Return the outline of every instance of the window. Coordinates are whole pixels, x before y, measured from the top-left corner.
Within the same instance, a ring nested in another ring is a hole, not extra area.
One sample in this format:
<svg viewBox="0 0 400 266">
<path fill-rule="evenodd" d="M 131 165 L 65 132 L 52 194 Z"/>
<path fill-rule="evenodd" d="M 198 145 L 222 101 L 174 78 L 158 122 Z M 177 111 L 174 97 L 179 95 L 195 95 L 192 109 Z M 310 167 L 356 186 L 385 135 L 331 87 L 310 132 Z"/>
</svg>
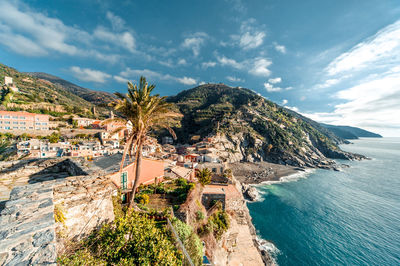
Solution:
<svg viewBox="0 0 400 266">
<path fill-rule="evenodd" d="M 0 115 L 0 118 L 2 118 L 2 115 Z"/>
<path fill-rule="evenodd" d="M 9 130 L 12 129 L 8 126 L 7 126 L 4 128 Z"/>
<path fill-rule="evenodd" d="M 19 128 L 14 126 L 13 129 L 17 129 Z"/>
<path fill-rule="evenodd" d="M 123 172 L 121 175 L 121 189 L 127 189 L 127 172 Z"/>
<path fill-rule="evenodd" d="M 17 124 L 19 123 L 14 121 L 13 124 Z"/>
<path fill-rule="evenodd" d="M 9 120 L 10 116 L 9 115 L 5 115 L 4 118 L 8 118 Z"/>
<path fill-rule="evenodd" d="M 0 129 L 2 129 L 2 126 L 0 126 Z"/>
<path fill-rule="evenodd" d="M 19 123 L 25 125 L 27 123 L 25 122 L 21 122 Z"/>
<path fill-rule="evenodd" d="M 1 124 L 4 122 L 0 121 L 0 125 Z"/>
<path fill-rule="evenodd" d="M 19 128 L 25 130 L 27 128 L 25 127 L 21 127 Z"/>
<path fill-rule="evenodd" d="M 37 125 L 41 125 L 41 123 L 36 122 L 35 124 Z"/>
<path fill-rule="evenodd" d="M 18 116 L 12 116 L 13 119 L 18 119 Z"/>
<path fill-rule="evenodd" d="M 212 172 L 215 173 L 217 172 L 217 168 L 212 168 Z"/>
<path fill-rule="evenodd" d="M 47 125 L 47 123 L 45 122 L 43 122 L 42 125 Z"/>
<path fill-rule="evenodd" d="M 20 116 L 19 118 L 25 120 L 23 119 L 27 119 L 23 116 Z"/>
<path fill-rule="evenodd" d="M 10 124 L 10 121 L 5 121 L 4 124 Z"/>
<path fill-rule="evenodd" d="M 33 129 L 33 127 L 29 127 L 29 129 Z"/>
</svg>

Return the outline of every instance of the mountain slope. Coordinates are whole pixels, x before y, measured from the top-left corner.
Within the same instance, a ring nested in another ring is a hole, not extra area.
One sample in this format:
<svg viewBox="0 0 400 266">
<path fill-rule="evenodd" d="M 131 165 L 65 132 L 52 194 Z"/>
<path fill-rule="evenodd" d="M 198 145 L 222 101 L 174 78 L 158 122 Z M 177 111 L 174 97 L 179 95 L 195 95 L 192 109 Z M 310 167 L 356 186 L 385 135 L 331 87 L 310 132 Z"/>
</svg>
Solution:
<svg viewBox="0 0 400 266">
<path fill-rule="evenodd" d="M 76 93 L 72 92 L 62 86 L 40 78 L 18 71 L 15 69 L 2 64 L 0 64 L 0 77 L 1 85 L 4 81 L 4 77 L 7 76 L 12 77 L 14 85 L 18 88 L 17 92 L 12 90 L 9 86 L 4 86 L 0 87 L 0 109 L 19 111 L 17 110 L 24 110 L 32 112 L 36 112 L 50 114 L 56 116 L 60 116 L 66 114 L 76 114 L 83 117 L 105 117 L 108 113 L 108 109 L 101 107 L 96 107 L 96 114 L 93 113 L 95 104 L 82 98 Z"/>
<path fill-rule="evenodd" d="M 349 139 L 357 139 L 360 137 L 364 137 L 379 138 L 383 137 L 380 135 L 360 128 L 348 126 L 340 126 L 325 124 L 320 124 L 324 127 L 331 131 L 336 135 L 342 137 L 340 138 Z"/>
<path fill-rule="evenodd" d="M 330 168 L 335 163 L 327 158 L 355 159 L 363 158 L 361 156 L 341 151 L 337 144 L 344 140 L 336 136 L 328 130 L 322 127 L 318 123 L 279 106 L 248 89 L 230 87 L 223 84 L 208 84 L 184 91 L 175 96 L 167 98 L 169 102 L 175 103 L 180 112 L 184 115 L 181 122 L 181 128 L 175 128 L 180 142 L 187 142 L 195 135 L 206 136 L 213 135 L 218 137 L 225 149 L 230 155 L 226 156 L 227 161 L 241 160 L 246 161 L 256 161 L 263 160 L 278 163 L 299 166 Z"/>
<path fill-rule="evenodd" d="M 103 105 L 115 100 L 115 97 L 111 94 L 107 92 L 97 91 L 92 90 L 85 88 L 79 86 L 70 82 L 55 76 L 46 73 L 38 72 L 30 72 L 26 73 L 34 77 L 50 81 L 51 82 L 56 85 L 58 85 L 70 92 L 86 100 L 87 101 L 97 105 Z"/>
</svg>

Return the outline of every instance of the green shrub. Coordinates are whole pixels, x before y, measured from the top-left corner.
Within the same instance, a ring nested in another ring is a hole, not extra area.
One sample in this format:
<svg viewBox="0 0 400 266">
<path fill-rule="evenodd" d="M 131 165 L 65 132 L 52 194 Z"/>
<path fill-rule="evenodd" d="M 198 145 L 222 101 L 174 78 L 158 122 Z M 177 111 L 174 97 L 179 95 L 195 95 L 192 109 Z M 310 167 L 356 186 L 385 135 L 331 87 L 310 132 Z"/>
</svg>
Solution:
<svg viewBox="0 0 400 266">
<path fill-rule="evenodd" d="M 203 247 L 198 235 L 193 231 L 192 227 L 183 222 L 178 219 L 174 218 L 172 222 L 175 229 L 180 239 L 184 245 L 190 256 L 192 260 L 195 265 L 202 265 Z"/>
<path fill-rule="evenodd" d="M 160 228 L 153 219 L 150 219 L 145 215 L 135 212 L 130 212 L 126 216 L 116 218 L 113 223 L 104 225 L 100 230 L 94 232 L 82 243 L 80 247 L 69 254 L 63 255 L 58 259 L 58 263 L 62 265 L 182 265 L 182 253 L 176 249 L 174 242 L 169 234 L 164 228 Z"/>
<path fill-rule="evenodd" d="M 199 221 L 204 219 L 205 217 L 204 213 L 201 211 L 197 211 L 196 214 L 196 219 Z"/>
</svg>

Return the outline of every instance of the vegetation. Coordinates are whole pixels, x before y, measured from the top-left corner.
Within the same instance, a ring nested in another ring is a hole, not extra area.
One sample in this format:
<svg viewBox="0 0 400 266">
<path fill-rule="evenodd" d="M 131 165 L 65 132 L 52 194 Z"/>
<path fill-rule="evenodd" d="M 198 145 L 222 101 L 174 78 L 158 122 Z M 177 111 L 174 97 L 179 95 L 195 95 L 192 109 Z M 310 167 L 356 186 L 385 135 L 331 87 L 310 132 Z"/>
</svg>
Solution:
<svg viewBox="0 0 400 266">
<path fill-rule="evenodd" d="M 138 185 L 138 181 L 141 171 L 142 149 L 147 140 L 148 136 L 153 129 L 165 128 L 169 130 L 173 137 L 176 135 L 170 127 L 171 122 L 180 115 L 171 111 L 171 105 L 165 101 L 166 97 L 161 97 L 157 94 L 151 95 L 156 85 L 149 85 L 144 77 L 140 77 L 139 87 L 128 81 L 128 93 L 124 95 L 120 93 L 114 93 L 119 98 L 110 104 L 123 118 L 109 118 L 105 123 L 119 122 L 122 125 L 111 134 L 127 129 L 125 125 L 129 122 L 132 127 L 125 146 L 120 168 L 122 170 L 125 158 L 128 153 L 130 157 L 133 157 L 133 152 L 136 163 L 136 173 L 133 189 L 132 198 L 129 206 L 132 207 L 134 203 L 135 193 Z"/>
<path fill-rule="evenodd" d="M 196 170 L 196 177 L 199 181 L 199 183 L 203 185 L 203 186 L 211 183 L 212 172 L 208 168 L 204 168 L 200 170 Z"/>
<path fill-rule="evenodd" d="M 218 202 L 218 210 L 211 215 L 208 219 L 206 224 L 205 224 L 201 227 L 198 228 L 198 233 L 200 236 L 204 236 L 210 234 L 211 232 L 218 241 L 221 238 L 222 234 L 227 231 L 230 225 L 230 222 L 228 214 L 223 210 L 222 211 L 222 206 L 220 202 Z"/>
<path fill-rule="evenodd" d="M 173 225 L 180 239 L 184 245 L 191 258 L 193 263 L 196 265 L 202 265 L 203 250 L 203 246 L 201 241 L 197 234 L 193 231 L 192 227 L 184 223 L 178 219 L 174 218 L 172 222 Z"/>
<path fill-rule="evenodd" d="M 151 219 L 146 215 L 132 211 L 121 217 L 116 217 L 113 223 L 104 225 L 100 230 L 94 232 L 85 240 L 73 250 L 67 254 L 65 254 L 58 259 L 58 263 L 62 265 L 182 265 L 183 256 L 176 248 L 169 232 L 160 224 Z"/>
</svg>

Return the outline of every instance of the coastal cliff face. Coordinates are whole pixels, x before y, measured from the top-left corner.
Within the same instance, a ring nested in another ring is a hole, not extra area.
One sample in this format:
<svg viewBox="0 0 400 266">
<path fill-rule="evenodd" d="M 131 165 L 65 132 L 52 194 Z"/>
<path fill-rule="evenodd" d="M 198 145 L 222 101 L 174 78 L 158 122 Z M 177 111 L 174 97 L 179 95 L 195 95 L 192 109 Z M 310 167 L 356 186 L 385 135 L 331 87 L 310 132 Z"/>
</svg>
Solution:
<svg viewBox="0 0 400 266">
<path fill-rule="evenodd" d="M 285 164 L 300 167 L 334 168 L 335 162 L 329 159 L 346 159 L 351 160 L 365 158 L 362 156 L 342 151 L 337 145 L 345 141 L 317 123 L 270 101 L 248 89 L 240 88 L 234 88 L 221 84 L 207 84 L 180 93 L 176 96 L 170 97 L 169 101 L 175 103 L 180 112 L 184 115 L 181 122 L 181 127 L 175 128 L 180 142 L 188 142 L 196 135 L 201 137 L 214 136 L 216 144 L 220 146 L 221 156 L 228 162 L 244 161 L 249 162 L 267 161 L 272 163 Z"/>
</svg>

